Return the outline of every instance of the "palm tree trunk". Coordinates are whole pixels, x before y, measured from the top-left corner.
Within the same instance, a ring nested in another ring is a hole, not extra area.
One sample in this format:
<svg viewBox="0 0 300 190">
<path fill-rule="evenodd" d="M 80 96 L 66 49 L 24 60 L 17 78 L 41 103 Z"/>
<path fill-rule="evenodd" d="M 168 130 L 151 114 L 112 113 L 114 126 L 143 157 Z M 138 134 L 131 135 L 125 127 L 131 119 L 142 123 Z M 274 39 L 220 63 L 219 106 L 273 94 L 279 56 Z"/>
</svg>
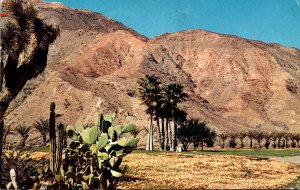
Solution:
<svg viewBox="0 0 300 190">
<path fill-rule="evenodd" d="M 154 114 L 150 113 L 150 119 L 148 131 L 148 136 L 146 148 L 147 151 L 153 151 L 153 132 L 152 128 L 153 124 L 153 117 L 152 115 Z"/>
<path fill-rule="evenodd" d="M 43 146 L 46 146 L 47 145 L 47 141 L 46 134 L 42 136 L 43 142 Z"/>
<path fill-rule="evenodd" d="M 150 151 L 153 151 L 153 116 L 151 113 L 150 124 L 151 122 L 150 127 Z"/>
<path fill-rule="evenodd" d="M 158 115 L 156 119 L 158 132 L 159 138 L 158 137 L 159 145 L 160 150 L 163 150 L 163 147 L 161 141 L 161 132 L 159 120 L 159 119 Z"/>
<path fill-rule="evenodd" d="M 245 148 L 244 147 L 243 139 L 240 139 L 241 143 L 241 148 Z"/>
<path fill-rule="evenodd" d="M 151 126 L 150 128 L 151 124 L 151 120 L 149 117 L 150 122 L 149 120 L 148 132 L 147 137 L 146 150 L 149 151 L 150 151 L 150 138 Z"/>
<path fill-rule="evenodd" d="M 171 125 L 171 120 L 168 120 L 169 135 L 169 150 L 172 151 L 173 151 L 172 148 L 172 141 L 173 143 L 172 138 L 172 133 L 173 133 Z"/>
<path fill-rule="evenodd" d="M 165 149 L 164 145 L 165 143 L 165 131 L 164 118 L 161 118 L 161 145 L 163 149 L 164 151 Z"/>
<path fill-rule="evenodd" d="M 172 116 L 172 123 L 173 121 L 171 132 L 172 130 L 171 139 L 171 147 L 170 151 L 175 151 L 176 150 L 175 147 L 175 140 L 176 142 L 175 136 L 176 138 L 175 134 L 175 130 L 176 126 L 175 128 L 176 125 L 175 118 L 176 117 Z"/>
<path fill-rule="evenodd" d="M 165 140 L 165 148 L 163 149 L 167 150 L 169 148 L 167 148 L 169 141 L 168 143 L 169 139 L 169 132 L 168 128 L 169 122 L 167 117 L 166 119 L 165 132 L 166 132 L 165 135 L 166 139 Z"/>
<path fill-rule="evenodd" d="M 281 148 L 281 142 L 280 144 L 281 138 L 278 138 L 278 142 L 277 147 L 280 148 Z"/>
<path fill-rule="evenodd" d="M 253 146 L 253 142 L 251 137 L 250 139 L 250 148 L 254 147 Z"/>
</svg>

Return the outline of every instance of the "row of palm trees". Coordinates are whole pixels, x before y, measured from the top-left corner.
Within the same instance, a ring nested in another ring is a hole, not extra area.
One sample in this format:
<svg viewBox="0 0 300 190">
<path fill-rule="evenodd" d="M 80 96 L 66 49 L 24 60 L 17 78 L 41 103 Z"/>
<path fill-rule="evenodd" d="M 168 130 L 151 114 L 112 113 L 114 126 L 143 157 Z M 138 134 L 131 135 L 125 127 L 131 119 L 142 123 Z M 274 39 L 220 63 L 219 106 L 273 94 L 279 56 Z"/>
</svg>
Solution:
<svg viewBox="0 0 300 190">
<path fill-rule="evenodd" d="M 3 143 L 5 146 L 7 137 L 10 134 L 16 134 L 20 136 L 20 140 L 18 144 L 19 149 L 20 148 L 23 148 L 30 134 L 30 133 L 34 131 L 39 133 L 41 135 L 42 139 L 42 145 L 45 146 L 46 146 L 47 142 L 47 137 L 49 130 L 49 121 L 46 119 L 41 118 L 33 123 L 32 125 L 27 125 L 21 124 L 19 125 L 14 129 L 11 128 L 11 125 L 5 126 L 4 127 Z"/>
<path fill-rule="evenodd" d="M 144 77 L 139 79 L 137 83 L 138 83 L 139 96 L 143 104 L 147 107 L 145 111 L 149 116 L 149 123 L 146 150 L 151 151 L 153 150 L 153 121 L 156 121 L 156 124 L 159 138 L 158 138 L 160 150 L 168 150 L 175 151 L 177 144 L 177 136 L 176 138 L 177 131 L 177 125 L 181 118 L 186 118 L 186 113 L 178 108 L 178 105 L 188 99 L 188 95 L 184 91 L 182 85 L 177 83 L 163 84 L 161 83 L 160 78 L 154 75 L 147 75 Z"/>
<path fill-rule="evenodd" d="M 226 144 L 226 141 L 228 141 L 228 146 L 234 149 L 237 145 L 239 141 L 240 143 L 240 147 L 243 148 L 245 147 L 245 140 L 247 139 L 249 143 L 249 148 L 253 148 L 253 146 L 255 140 L 257 144 L 257 148 L 263 148 L 263 146 L 267 149 L 269 149 L 271 145 L 274 148 L 290 148 L 288 147 L 296 148 L 296 147 L 300 148 L 300 133 L 291 133 L 280 131 L 282 132 L 274 131 L 248 130 L 250 131 L 232 132 L 224 132 L 217 135 L 217 136 L 221 142 L 220 147 L 224 148 Z"/>
</svg>

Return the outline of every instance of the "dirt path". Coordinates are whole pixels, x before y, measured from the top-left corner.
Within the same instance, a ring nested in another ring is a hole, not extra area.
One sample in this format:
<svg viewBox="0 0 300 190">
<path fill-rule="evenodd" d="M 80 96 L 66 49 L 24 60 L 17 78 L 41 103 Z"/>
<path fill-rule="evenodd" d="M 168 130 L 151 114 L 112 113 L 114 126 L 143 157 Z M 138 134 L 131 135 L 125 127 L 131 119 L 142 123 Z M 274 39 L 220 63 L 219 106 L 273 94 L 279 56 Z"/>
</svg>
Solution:
<svg viewBox="0 0 300 190">
<path fill-rule="evenodd" d="M 291 157 L 272 157 L 270 158 L 274 158 L 274 159 L 282 161 L 291 163 L 295 163 L 300 164 L 300 156 L 295 156 Z M 288 189 L 300 189 L 300 174 L 299 176 L 296 180 L 289 184 L 284 188 Z"/>
<path fill-rule="evenodd" d="M 274 158 L 274 159 L 287 162 L 294 163 L 299 163 L 300 165 L 300 156 L 294 156 L 290 157 L 271 157 L 269 158 Z"/>
</svg>

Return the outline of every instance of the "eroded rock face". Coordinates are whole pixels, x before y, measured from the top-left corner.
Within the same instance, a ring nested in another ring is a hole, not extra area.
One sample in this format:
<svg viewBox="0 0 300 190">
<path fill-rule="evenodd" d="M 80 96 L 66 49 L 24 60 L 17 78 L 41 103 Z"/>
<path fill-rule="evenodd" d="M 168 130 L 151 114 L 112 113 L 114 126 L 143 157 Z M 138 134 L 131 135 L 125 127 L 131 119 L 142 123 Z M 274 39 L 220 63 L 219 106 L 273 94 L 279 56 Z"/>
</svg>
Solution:
<svg viewBox="0 0 300 190">
<path fill-rule="evenodd" d="M 145 108 L 137 98 L 136 83 L 137 79 L 147 74 L 156 74 L 164 81 L 177 81 L 183 84 L 190 97 L 189 101 L 181 106 L 188 112 L 190 117 L 199 117 L 218 130 L 230 130 L 251 128 L 261 124 L 264 128 L 273 129 L 282 129 L 287 125 L 290 131 L 299 130 L 300 120 L 300 50 L 284 47 L 277 44 L 269 44 L 228 35 L 223 35 L 201 30 L 184 31 L 171 34 L 165 34 L 152 39 L 148 39 L 129 28 L 100 14 L 89 12 L 85 10 L 70 9 L 62 5 L 40 2 L 35 4 L 40 11 L 42 16 L 61 27 L 61 36 L 51 48 L 49 56 L 49 64 L 44 74 L 30 84 L 11 106 L 7 121 L 17 123 L 24 120 L 29 124 L 40 117 L 48 117 L 49 103 L 55 101 L 57 105 L 57 112 L 62 115 L 58 119 L 68 124 L 79 119 L 91 122 L 95 111 L 108 112 L 118 109 L 122 122 L 130 121 L 146 126 L 148 116 L 144 112 Z"/>
</svg>

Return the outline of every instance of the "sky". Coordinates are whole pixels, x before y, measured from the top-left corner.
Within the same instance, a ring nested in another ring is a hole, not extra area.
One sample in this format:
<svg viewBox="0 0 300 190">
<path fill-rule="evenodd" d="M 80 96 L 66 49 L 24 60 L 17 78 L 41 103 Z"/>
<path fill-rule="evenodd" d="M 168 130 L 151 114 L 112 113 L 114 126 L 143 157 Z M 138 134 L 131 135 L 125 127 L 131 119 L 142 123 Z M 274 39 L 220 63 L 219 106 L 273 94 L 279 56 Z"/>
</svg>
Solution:
<svg viewBox="0 0 300 190">
<path fill-rule="evenodd" d="M 82 8 L 103 14 L 124 24 L 129 27 L 146 36 L 151 38 L 162 34 L 191 29 L 202 29 L 223 34 L 231 34 L 246 38 L 264 41 L 270 43 L 272 42 L 279 43 L 286 46 L 300 48 L 300 0 L 46 0 L 53 2 L 60 2 L 72 8 Z"/>
</svg>

